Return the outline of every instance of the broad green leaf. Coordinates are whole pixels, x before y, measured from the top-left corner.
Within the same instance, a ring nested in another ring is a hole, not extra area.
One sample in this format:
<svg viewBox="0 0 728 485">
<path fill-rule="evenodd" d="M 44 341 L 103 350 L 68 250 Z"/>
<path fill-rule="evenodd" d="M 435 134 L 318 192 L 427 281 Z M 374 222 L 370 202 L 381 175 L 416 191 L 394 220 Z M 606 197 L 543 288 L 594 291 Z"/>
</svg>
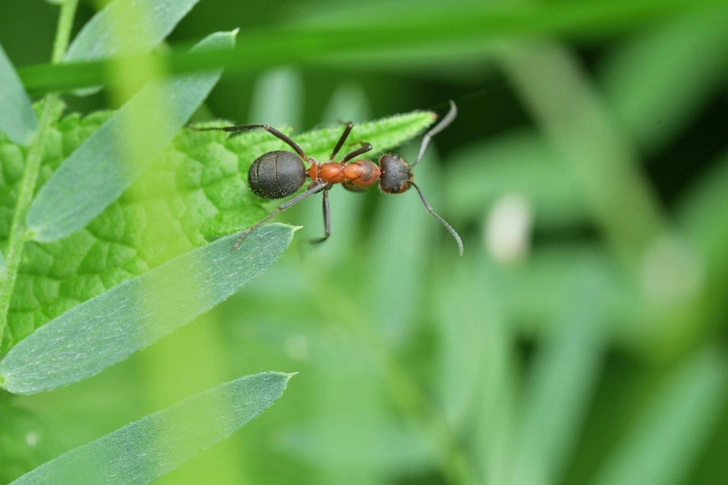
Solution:
<svg viewBox="0 0 728 485">
<path fill-rule="evenodd" d="M 37 242 L 51 242 L 60 239 L 85 226 L 122 194 L 145 167 L 156 158 L 207 96 L 220 77 L 221 71 L 211 73 L 177 77 L 166 81 L 154 82 L 144 88 L 119 110 L 115 113 L 65 161 L 42 188 L 28 210 L 26 223 Z M 196 49 L 232 47 L 235 33 L 217 33 L 209 36 L 197 45 Z M 132 151 L 125 145 L 126 123 L 136 123 L 135 133 L 142 134 L 141 139 L 133 140 L 141 146 Z M 147 109 L 160 103 L 168 109 L 159 111 Z"/>
<path fill-rule="evenodd" d="M 86 23 L 70 45 L 64 57 L 64 62 L 77 62 L 107 58 L 116 54 L 139 53 L 146 53 L 163 41 L 176 25 L 196 4 L 199 0 L 115 0 L 109 4 Z M 77 95 L 88 95 L 98 91 L 99 87 L 76 90 Z"/>
<path fill-rule="evenodd" d="M 163 476 L 216 443 L 226 438 L 271 406 L 283 393 L 292 374 L 266 372 L 241 378 L 187 398 L 161 411 L 149 415 L 87 444 L 74 449 L 43 465 L 15 480 L 12 485 L 28 485 L 52 483 L 60 485 L 85 483 L 92 484 L 147 484 Z"/>
<path fill-rule="evenodd" d="M 649 484 L 676 485 L 684 483 L 700 452 L 722 417 L 725 406 L 727 385 L 725 356 L 722 351 L 708 348 L 697 352 L 672 373 L 661 390 L 654 394 L 649 406 L 639 415 L 619 446 L 607 460 L 593 484 L 598 485 L 616 485 Z"/>
<path fill-rule="evenodd" d="M 28 243 L 18 276 L 9 315 L 8 330 L 3 341 L 4 351 L 53 318 L 126 280 L 158 266 L 170 258 L 205 244 L 207 240 L 236 232 L 262 218 L 267 213 L 247 187 L 247 170 L 257 157 L 268 151 L 288 148 L 285 144 L 262 130 L 230 138 L 224 132 L 182 130 L 145 173 L 129 190 L 84 228 L 56 242 L 46 244 Z M 69 115 L 54 125 L 45 154 L 39 184 L 45 183 L 64 158 L 74 150 L 109 118 L 110 112 L 100 112 L 83 118 L 78 115 Z M 382 150 L 393 148 L 420 132 L 432 122 L 432 113 L 416 112 L 355 125 L 351 136 L 358 140 L 367 140 Z M 0 191 L 9 195 L 7 206 L 0 206 L 0 243 L 7 238 L 24 157 L 23 149 L 0 138 L 0 162 L 4 168 L 5 179 L 0 181 Z M 338 125 L 294 136 L 308 154 L 327 159 L 343 128 Z M 177 222 L 160 224 L 170 218 Z"/>
<path fill-rule="evenodd" d="M 0 132 L 4 133 L 11 141 L 21 145 L 28 145 L 37 128 L 37 120 L 32 108 L 30 100 L 12 64 L 0 44 Z"/>
<path fill-rule="evenodd" d="M 0 363 L 0 385 L 12 393 L 31 394 L 49 390 L 87 378 L 139 351 L 209 310 L 230 296 L 276 261 L 292 240 L 294 227 L 272 223 L 246 237 L 238 252 L 231 248 L 238 235 L 228 236 L 178 257 L 140 276 L 127 281 L 68 311 L 45 325 L 14 347 Z"/>
</svg>

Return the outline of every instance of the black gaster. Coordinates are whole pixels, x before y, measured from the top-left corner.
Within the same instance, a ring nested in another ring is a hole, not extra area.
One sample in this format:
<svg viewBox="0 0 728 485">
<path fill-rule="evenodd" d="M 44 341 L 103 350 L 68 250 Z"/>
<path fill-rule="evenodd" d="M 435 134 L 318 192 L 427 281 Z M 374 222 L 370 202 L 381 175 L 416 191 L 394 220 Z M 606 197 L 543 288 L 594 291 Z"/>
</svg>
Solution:
<svg viewBox="0 0 728 485">
<path fill-rule="evenodd" d="M 283 150 L 279 150 L 264 154 L 254 161 L 250 168 L 248 175 L 249 187 L 256 196 L 267 199 L 278 199 L 286 197 L 296 192 L 304 185 L 306 178 L 306 171 L 304 163 L 296 153 Z"/>
</svg>

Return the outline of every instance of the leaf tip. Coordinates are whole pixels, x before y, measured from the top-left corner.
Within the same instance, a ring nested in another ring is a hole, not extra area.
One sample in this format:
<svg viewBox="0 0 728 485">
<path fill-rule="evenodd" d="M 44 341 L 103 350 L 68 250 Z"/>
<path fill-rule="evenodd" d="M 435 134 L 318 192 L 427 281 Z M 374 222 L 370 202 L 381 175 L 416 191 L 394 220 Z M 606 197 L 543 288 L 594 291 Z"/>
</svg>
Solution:
<svg viewBox="0 0 728 485">
<path fill-rule="evenodd" d="M 240 28 L 238 27 L 234 29 L 229 33 L 234 37 L 238 37 L 237 36 L 240 30 Z"/>
</svg>

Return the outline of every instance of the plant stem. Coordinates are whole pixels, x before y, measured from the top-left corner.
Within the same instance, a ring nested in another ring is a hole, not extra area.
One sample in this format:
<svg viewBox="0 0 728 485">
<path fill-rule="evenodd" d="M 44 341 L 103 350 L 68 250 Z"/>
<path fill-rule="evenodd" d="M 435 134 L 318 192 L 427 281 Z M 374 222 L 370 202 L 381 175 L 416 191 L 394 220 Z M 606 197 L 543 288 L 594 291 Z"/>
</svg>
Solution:
<svg viewBox="0 0 728 485">
<path fill-rule="evenodd" d="M 52 124 L 60 114 L 59 104 L 60 98 L 56 92 L 45 95 L 43 102 L 43 108 L 40 118 L 38 130 L 30 147 L 27 158 L 15 208 L 9 235 L 5 270 L 0 277 L 0 343 L 1 345 L 8 318 L 10 303 L 25 244 L 31 239 L 25 227 L 25 216 L 33 198 L 43 156 L 45 141 L 48 132 Z M 57 63 L 61 61 L 69 42 L 73 21 L 78 0 L 66 0 L 61 8 L 52 55 L 52 62 Z"/>
<path fill-rule="evenodd" d="M 74 19 L 75 13 L 77 6 L 78 0 L 65 0 L 62 6 L 58 22 L 57 30 L 52 53 L 52 63 L 56 64 L 60 62 L 66 51 L 68 46 Z"/>
</svg>

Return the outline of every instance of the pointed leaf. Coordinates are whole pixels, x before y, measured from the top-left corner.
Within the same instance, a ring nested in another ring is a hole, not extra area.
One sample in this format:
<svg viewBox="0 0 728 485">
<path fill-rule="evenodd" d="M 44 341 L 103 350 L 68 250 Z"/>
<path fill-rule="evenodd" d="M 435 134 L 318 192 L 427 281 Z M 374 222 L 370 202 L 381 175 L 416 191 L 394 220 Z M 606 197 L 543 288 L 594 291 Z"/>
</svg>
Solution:
<svg viewBox="0 0 728 485">
<path fill-rule="evenodd" d="M 28 145 L 37 128 L 37 121 L 29 98 L 12 64 L 0 44 L 0 132 L 5 134 L 12 141 L 21 145 Z"/>
<path fill-rule="evenodd" d="M 170 472 L 219 441 L 227 437 L 271 406 L 283 393 L 292 374 L 265 372 L 231 381 L 212 389 L 185 399 L 174 405 L 132 423 L 87 444 L 70 451 L 26 474 L 14 481 L 12 485 L 27 485 L 52 483 L 57 485 L 86 483 L 91 484 L 147 484 Z"/>
<path fill-rule="evenodd" d="M 115 0 L 109 4 L 86 23 L 70 45 L 64 57 L 65 62 L 87 61 L 107 58 L 117 54 L 148 52 L 162 42 L 178 23 L 200 0 Z M 96 92 L 101 88 L 95 87 L 76 90 L 77 95 L 88 95 Z"/>
<path fill-rule="evenodd" d="M 256 231 L 246 238 L 238 251 L 231 250 L 237 235 L 228 236 L 174 259 L 147 273 L 127 281 L 72 309 L 42 327 L 14 347 L 0 363 L 0 385 L 12 393 L 31 394 L 53 389 L 87 378 L 124 359 L 189 322 L 197 316 L 208 311 L 260 274 L 281 255 L 290 243 L 295 228 L 279 224 L 270 224 Z"/>
</svg>

